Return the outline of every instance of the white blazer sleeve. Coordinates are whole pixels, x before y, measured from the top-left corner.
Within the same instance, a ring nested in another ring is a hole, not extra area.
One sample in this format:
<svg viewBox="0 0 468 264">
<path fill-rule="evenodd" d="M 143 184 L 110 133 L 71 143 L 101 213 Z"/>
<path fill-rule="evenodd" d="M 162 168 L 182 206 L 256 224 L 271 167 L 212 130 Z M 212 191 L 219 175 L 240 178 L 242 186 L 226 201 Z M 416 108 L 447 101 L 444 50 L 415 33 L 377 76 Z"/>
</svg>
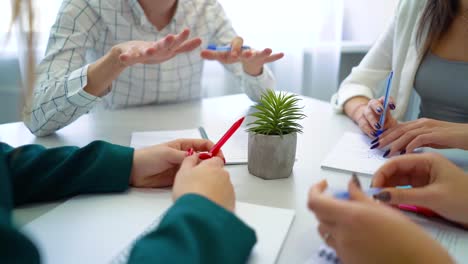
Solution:
<svg viewBox="0 0 468 264">
<path fill-rule="evenodd" d="M 342 83 L 337 93 L 332 96 L 331 102 L 335 110 L 339 113 L 343 112 L 343 105 L 350 99 L 357 96 L 363 96 L 369 98 L 374 98 L 378 84 L 388 75 L 392 68 L 393 46 L 395 27 L 395 21 L 392 22 L 384 33 L 377 41 L 366 55 L 358 66 L 353 68 L 351 73 Z"/>
</svg>

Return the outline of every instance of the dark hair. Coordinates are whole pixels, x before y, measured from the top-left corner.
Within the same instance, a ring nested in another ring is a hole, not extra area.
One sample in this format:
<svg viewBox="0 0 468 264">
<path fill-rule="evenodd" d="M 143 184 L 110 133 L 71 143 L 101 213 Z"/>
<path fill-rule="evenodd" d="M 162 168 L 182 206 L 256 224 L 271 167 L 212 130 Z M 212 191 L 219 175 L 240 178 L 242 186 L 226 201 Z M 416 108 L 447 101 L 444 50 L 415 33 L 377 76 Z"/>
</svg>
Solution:
<svg viewBox="0 0 468 264">
<path fill-rule="evenodd" d="M 449 27 L 456 16 L 460 8 L 460 0 L 427 0 L 427 3 L 423 12 L 421 20 L 419 26 L 417 34 L 417 41 L 418 45 L 422 45 L 424 54 L 429 51 L 433 43 L 440 39 L 442 35 Z M 415 0 L 408 0 L 413 1 Z"/>
</svg>

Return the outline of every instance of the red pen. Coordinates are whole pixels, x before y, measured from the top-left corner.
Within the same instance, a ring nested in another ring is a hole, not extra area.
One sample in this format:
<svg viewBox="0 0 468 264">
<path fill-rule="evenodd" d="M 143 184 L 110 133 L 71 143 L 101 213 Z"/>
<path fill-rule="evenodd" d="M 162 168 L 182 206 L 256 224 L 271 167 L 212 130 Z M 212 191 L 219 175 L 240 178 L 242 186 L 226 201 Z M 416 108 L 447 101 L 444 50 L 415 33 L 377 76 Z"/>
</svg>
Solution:
<svg viewBox="0 0 468 264">
<path fill-rule="evenodd" d="M 395 206 L 401 210 L 408 211 L 423 215 L 427 217 L 434 217 L 439 215 L 433 211 L 429 209 L 424 207 L 411 205 L 403 204 L 398 204 L 400 205 Z"/>
<path fill-rule="evenodd" d="M 203 152 L 199 153 L 199 157 L 202 161 L 203 160 L 209 159 L 217 155 L 221 149 L 221 148 L 229 139 L 238 129 L 244 121 L 245 117 L 242 117 L 234 123 L 220 139 L 208 152 Z M 191 156 L 193 153 L 193 149 L 189 149 L 187 152 L 187 156 Z"/>
</svg>

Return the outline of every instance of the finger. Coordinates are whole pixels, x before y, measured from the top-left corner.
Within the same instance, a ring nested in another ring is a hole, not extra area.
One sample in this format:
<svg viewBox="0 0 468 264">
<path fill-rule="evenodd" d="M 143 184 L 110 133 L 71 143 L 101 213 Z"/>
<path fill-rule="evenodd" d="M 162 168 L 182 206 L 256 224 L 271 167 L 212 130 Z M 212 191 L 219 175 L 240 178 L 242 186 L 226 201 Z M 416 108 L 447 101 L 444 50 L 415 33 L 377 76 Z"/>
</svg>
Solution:
<svg viewBox="0 0 468 264">
<path fill-rule="evenodd" d="M 231 43 L 231 50 L 230 54 L 232 57 L 237 59 L 241 53 L 243 43 L 243 39 L 242 38 L 238 36 L 233 39 Z"/>
<path fill-rule="evenodd" d="M 180 167 L 180 172 L 191 169 L 197 165 L 199 160 L 198 155 L 193 155 L 185 158 Z"/>
<path fill-rule="evenodd" d="M 362 191 L 359 181 L 356 174 L 353 174 L 352 178 L 351 179 L 348 184 L 348 191 L 350 195 L 350 200 L 352 200 L 362 202 L 372 202 L 374 201 L 363 192 Z"/>
<path fill-rule="evenodd" d="M 189 40 L 181 44 L 178 48 L 174 50 L 177 53 L 181 53 L 188 52 L 192 51 L 197 48 L 201 45 L 202 41 L 200 38 L 195 38 L 190 40 Z"/>
<path fill-rule="evenodd" d="M 375 173 L 372 181 L 373 187 L 394 187 L 400 185 L 407 185 L 409 184 L 415 187 L 423 186 L 428 184 L 430 180 L 431 162 L 431 156 L 427 154 L 410 154 L 408 155 L 400 156 L 389 160 L 381 167 Z M 408 184 L 401 184 L 405 182 Z"/>
<path fill-rule="evenodd" d="M 322 194 L 327 185 L 326 182 L 323 181 L 311 187 L 310 192 L 309 190 L 308 205 L 309 209 L 313 211 L 317 218 L 326 220 L 327 222 L 334 223 L 340 219 L 340 215 L 342 215 L 342 212 L 346 211 L 347 205 L 346 201 L 341 201 L 329 196 Z"/>
<path fill-rule="evenodd" d="M 210 60 L 218 60 L 218 52 L 209 50 L 202 50 L 200 54 L 203 59 Z"/>
<path fill-rule="evenodd" d="M 385 131 L 379 136 L 379 141 L 381 149 L 382 148 L 390 144 L 396 140 L 401 137 L 409 131 L 417 129 L 422 125 L 416 121 L 410 121 L 408 122 L 402 123 L 390 128 Z"/>
<path fill-rule="evenodd" d="M 334 229 L 330 226 L 325 223 L 320 223 L 318 227 L 318 231 L 320 235 L 324 241 L 329 247 L 336 248 L 336 241 L 333 237 L 337 234 L 332 233 Z"/>
<path fill-rule="evenodd" d="M 379 120 L 380 116 L 376 114 L 372 108 L 372 106 L 368 105 L 365 109 L 364 111 L 364 115 L 369 123 L 373 130 L 379 130 L 382 128 L 379 122 Z"/>
<path fill-rule="evenodd" d="M 376 133 L 375 132 L 371 127 L 369 123 L 365 117 L 363 116 L 361 116 L 357 121 L 357 123 L 359 127 L 361 130 L 362 131 L 371 138 L 375 138 L 376 137 Z"/>
<path fill-rule="evenodd" d="M 394 110 L 396 109 L 396 106 L 394 98 L 391 96 L 390 96 L 387 103 L 388 108 L 393 111 Z M 383 96 L 378 99 L 379 101 L 382 105 L 383 106 L 385 100 L 385 96 L 384 98 Z"/>
<path fill-rule="evenodd" d="M 207 166 L 217 168 L 223 168 L 224 166 L 224 162 L 221 158 L 216 156 L 206 160 L 204 160 L 199 164 L 202 166 Z"/>
<path fill-rule="evenodd" d="M 412 153 L 417 148 L 428 146 L 433 146 L 435 141 L 436 142 L 443 142 L 447 140 L 446 136 L 441 133 L 436 133 L 431 132 L 427 133 L 422 133 L 413 138 L 407 145 L 406 148 L 406 152 L 408 153 Z"/>
<path fill-rule="evenodd" d="M 379 99 L 374 99 L 370 100 L 368 104 L 370 107 L 374 112 L 376 114 L 379 116 L 383 113 L 384 109 L 383 104 L 381 98 Z"/>
<path fill-rule="evenodd" d="M 190 34 L 190 30 L 188 29 L 184 29 L 183 31 L 175 36 L 174 41 L 171 46 L 170 49 L 174 49 L 175 50 L 182 44 L 187 40 Z"/>
<path fill-rule="evenodd" d="M 157 42 L 156 43 L 156 48 L 159 50 L 166 50 L 170 48 L 174 42 L 175 40 L 175 36 L 173 34 L 169 34 L 171 35 L 168 35 L 161 40 Z"/>
<path fill-rule="evenodd" d="M 265 59 L 265 63 L 270 63 L 278 60 L 284 57 L 284 53 L 276 53 L 278 54 L 274 54 Z"/>
<path fill-rule="evenodd" d="M 374 198 L 382 202 L 395 205 L 400 204 L 407 204 L 426 207 L 429 208 L 434 204 L 432 197 L 435 197 L 431 187 L 427 186 L 428 187 L 420 187 L 408 189 L 390 188 L 383 189 L 380 193 L 374 195 Z"/>
<path fill-rule="evenodd" d="M 395 154 L 401 154 L 410 153 L 413 151 L 407 151 L 407 145 L 419 136 L 431 133 L 429 130 L 428 132 L 426 128 L 417 128 L 419 129 L 412 130 L 407 132 L 393 142 L 392 143 L 390 149 L 389 147 L 390 152 L 388 153 L 388 157 L 390 157 Z"/>
</svg>

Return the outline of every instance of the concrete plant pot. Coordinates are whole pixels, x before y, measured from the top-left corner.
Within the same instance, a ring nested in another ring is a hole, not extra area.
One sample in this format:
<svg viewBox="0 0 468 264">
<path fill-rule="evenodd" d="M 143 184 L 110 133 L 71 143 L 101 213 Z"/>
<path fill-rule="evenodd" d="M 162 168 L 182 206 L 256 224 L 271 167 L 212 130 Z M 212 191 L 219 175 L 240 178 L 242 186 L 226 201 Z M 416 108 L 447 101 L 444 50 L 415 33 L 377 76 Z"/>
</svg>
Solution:
<svg viewBox="0 0 468 264">
<path fill-rule="evenodd" d="M 276 135 L 267 135 L 255 134 L 249 131 L 248 144 L 248 167 L 249 173 L 263 179 L 277 179 L 286 178 L 291 175 L 295 160 L 297 140 L 297 133 L 286 134 L 281 137 Z"/>
</svg>

